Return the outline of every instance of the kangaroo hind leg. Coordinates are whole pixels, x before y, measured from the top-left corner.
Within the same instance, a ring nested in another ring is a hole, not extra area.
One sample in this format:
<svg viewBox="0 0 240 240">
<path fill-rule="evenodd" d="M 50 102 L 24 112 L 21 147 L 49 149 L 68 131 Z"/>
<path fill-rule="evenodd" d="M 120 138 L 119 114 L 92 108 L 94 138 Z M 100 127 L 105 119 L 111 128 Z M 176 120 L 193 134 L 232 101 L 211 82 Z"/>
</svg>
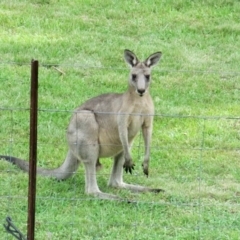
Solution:
<svg viewBox="0 0 240 240">
<path fill-rule="evenodd" d="M 111 175 L 109 181 L 108 185 L 112 187 L 119 188 L 128 189 L 134 192 L 157 192 L 164 191 L 161 189 L 157 189 L 149 188 L 144 186 L 138 185 L 128 184 L 123 181 L 123 169 L 124 163 L 125 161 L 123 152 L 122 152 L 114 157 L 114 162 Z"/>
<path fill-rule="evenodd" d="M 75 113 L 70 123 L 68 130 L 68 138 L 69 146 L 73 154 L 83 163 L 85 170 L 85 190 L 86 194 L 89 194 L 97 197 L 101 199 L 117 199 L 117 196 L 101 192 L 98 186 L 96 176 L 96 166 L 100 165 L 99 158 L 99 145 L 98 141 L 99 127 L 93 112 L 86 110 L 80 111 Z"/>
</svg>

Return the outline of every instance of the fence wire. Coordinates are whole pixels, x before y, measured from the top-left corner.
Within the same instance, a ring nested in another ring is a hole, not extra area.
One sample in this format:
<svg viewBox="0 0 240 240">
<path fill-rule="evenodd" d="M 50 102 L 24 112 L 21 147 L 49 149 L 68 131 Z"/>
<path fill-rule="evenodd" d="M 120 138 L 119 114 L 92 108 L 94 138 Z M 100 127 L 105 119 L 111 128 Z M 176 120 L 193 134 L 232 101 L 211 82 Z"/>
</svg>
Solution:
<svg viewBox="0 0 240 240">
<path fill-rule="evenodd" d="M 59 67 L 71 69 L 73 68 L 78 69 L 93 69 L 97 71 L 98 70 L 111 70 L 124 71 L 128 71 L 128 67 L 110 67 L 112 66 L 106 67 L 103 66 L 85 65 L 77 63 L 73 64 L 59 63 L 40 63 L 39 66 L 45 68 L 52 68 L 62 74 L 64 73 Z M 154 70 L 154 72 L 163 72 L 184 73 L 205 74 L 215 74 L 223 76 L 234 77 L 238 76 L 240 75 L 240 71 L 222 71 L 216 70 L 196 69 L 191 69 L 193 68 L 179 70 L 175 70 L 170 66 L 164 65 L 164 68 L 158 69 Z M 8 62 L 0 61 L 0 65 L 25 66 L 30 66 L 30 63 L 22 62 Z"/>
</svg>

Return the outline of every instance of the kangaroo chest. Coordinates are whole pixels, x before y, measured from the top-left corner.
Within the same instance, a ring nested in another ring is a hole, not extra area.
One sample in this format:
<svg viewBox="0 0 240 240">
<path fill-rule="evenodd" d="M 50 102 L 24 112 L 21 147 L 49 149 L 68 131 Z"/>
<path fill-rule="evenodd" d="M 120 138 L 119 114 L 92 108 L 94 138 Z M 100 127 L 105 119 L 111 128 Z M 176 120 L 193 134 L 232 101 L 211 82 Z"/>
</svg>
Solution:
<svg viewBox="0 0 240 240">
<path fill-rule="evenodd" d="M 136 134 L 140 131 L 144 121 L 144 117 L 140 115 L 133 115 L 129 117 L 128 124 L 128 139 L 131 140 L 136 136 Z"/>
</svg>

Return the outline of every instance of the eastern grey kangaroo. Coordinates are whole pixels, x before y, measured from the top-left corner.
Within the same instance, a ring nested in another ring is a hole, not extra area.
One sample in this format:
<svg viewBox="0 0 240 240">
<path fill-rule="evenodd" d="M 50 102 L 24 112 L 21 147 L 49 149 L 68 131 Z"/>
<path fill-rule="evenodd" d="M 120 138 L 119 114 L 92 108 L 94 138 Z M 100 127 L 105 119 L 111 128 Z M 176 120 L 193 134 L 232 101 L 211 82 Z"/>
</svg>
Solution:
<svg viewBox="0 0 240 240">
<path fill-rule="evenodd" d="M 59 180 L 65 179 L 71 176 L 78 168 L 81 161 L 84 165 L 85 169 L 85 193 L 104 199 L 118 199 L 117 196 L 101 192 L 98 186 L 96 178 L 96 167 L 101 165 L 99 161 L 100 158 L 113 157 L 113 163 L 112 172 L 109 180 L 108 185 L 112 187 L 129 189 L 133 191 L 141 192 L 148 191 L 158 192 L 162 189 L 154 189 L 142 186 L 129 184 L 123 182 L 123 168 L 127 172 L 133 173 L 134 163 L 131 157 L 130 148 L 134 138 L 141 129 L 142 131 L 145 147 L 145 153 L 142 165 L 144 174 L 148 175 L 150 152 L 150 144 L 152 132 L 154 109 L 154 105 L 149 92 L 149 85 L 151 81 L 151 67 L 157 64 L 161 57 L 161 52 L 157 52 L 151 55 L 144 61 L 140 62 L 134 53 L 125 49 L 124 54 L 125 61 L 129 64 L 131 69 L 128 81 L 128 90 L 124 93 L 120 94 L 114 93 L 109 93 L 98 96 L 88 100 L 77 108 L 74 112 L 67 130 L 67 137 L 69 148 L 66 158 L 62 165 L 56 169 L 48 170 L 50 169 L 37 168 L 37 173 L 41 175 L 53 177 Z M 18 158 L 7 156 L 0 156 L 2 158 L 16 165 L 24 171 L 28 171 L 29 166 L 28 162 Z"/>
</svg>

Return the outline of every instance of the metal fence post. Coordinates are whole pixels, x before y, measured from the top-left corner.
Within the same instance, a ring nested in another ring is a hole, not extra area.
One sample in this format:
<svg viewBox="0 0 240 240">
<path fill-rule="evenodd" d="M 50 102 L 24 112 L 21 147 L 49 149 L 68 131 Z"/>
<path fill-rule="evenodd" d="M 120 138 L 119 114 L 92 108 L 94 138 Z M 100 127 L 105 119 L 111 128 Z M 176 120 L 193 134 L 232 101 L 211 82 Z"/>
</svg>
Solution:
<svg viewBox="0 0 240 240">
<path fill-rule="evenodd" d="M 35 224 L 35 213 L 36 191 L 36 180 L 37 158 L 37 126 L 38 104 L 38 65 L 39 65 L 37 60 L 32 60 L 31 65 L 31 91 L 30 114 L 30 139 L 29 147 L 30 145 L 29 154 L 29 174 L 28 197 L 28 232 L 27 234 L 28 240 L 34 240 Z"/>
</svg>

